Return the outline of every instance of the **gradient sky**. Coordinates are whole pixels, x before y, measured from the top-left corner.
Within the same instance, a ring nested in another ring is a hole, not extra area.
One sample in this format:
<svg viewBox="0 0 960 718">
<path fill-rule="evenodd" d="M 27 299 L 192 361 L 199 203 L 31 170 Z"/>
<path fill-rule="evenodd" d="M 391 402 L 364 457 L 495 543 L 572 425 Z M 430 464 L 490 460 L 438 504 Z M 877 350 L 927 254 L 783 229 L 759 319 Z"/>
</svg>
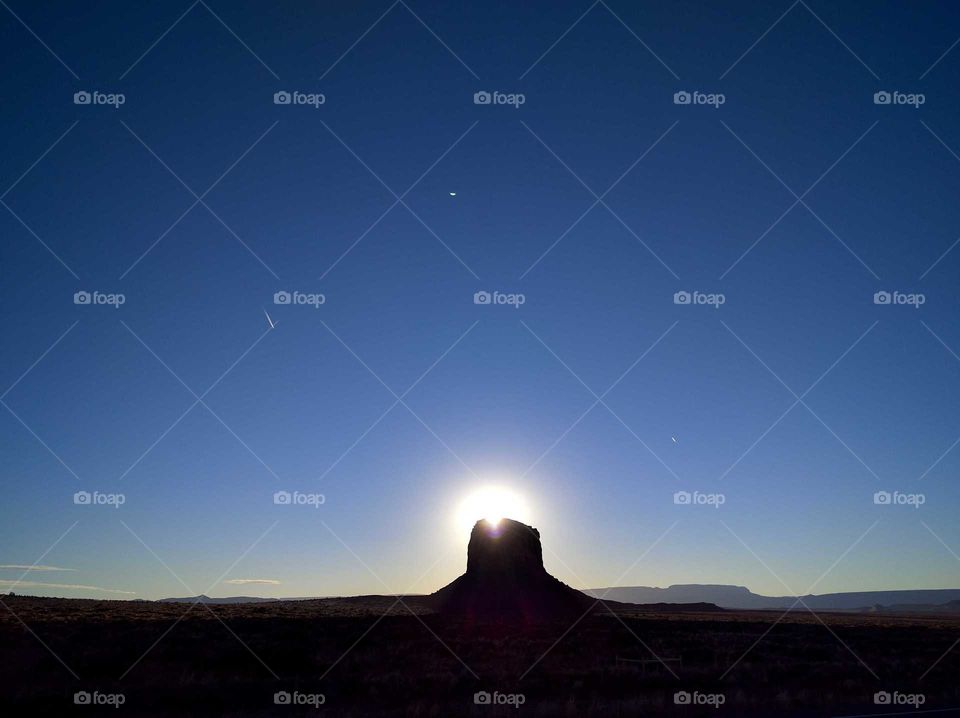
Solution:
<svg viewBox="0 0 960 718">
<path fill-rule="evenodd" d="M 5 337 L 0 346 L 0 563 L 73 569 L 27 572 L 24 582 L 105 587 L 130 594 L 20 584 L 14 591 L 50 595 L 154 598 L 187 594 L 293 596 L 432 591 L 463 572 L 467 537 L 452 525 L 458 502 L 480 484 L 499 483 L 525 495 L 543 537 L 547 569 L 575 587 L 728 582 L 769 594 L 960 586 L 960 447 L 960 330 L 957 292 L 960 254 L 960 110 L 955 83 L 960 64 L 960 9 L 948 3 L 587 3 L 276 3 L 55 3 L 9 0 L 0 15 L 3 151 L 0 155 L 0 303 Z M 324 493 L 321 508 L 273 505 L 277 490 Z M 80 89 L 126 95 L 120 108 L 73 104 Z M 674 505 L 678 490 L 724 493 L 721 507 Z M 279 290 L 324 294 L 322 307 L 272 305 Z M 522 108 L 473 104 L 480 90 L 525 94 Z M 721 108 L 673 104 L 680 90 L 725 94 Z M 473 304 L 480 290 L 525 294 L 521 308 Z M 877 290 L 924 294 L 922 307 L 874 305 Z M 924 494 L 923 507 L 874 505 L 878 490 Z M 922 107 L 874 105 L 879 90 L 925 94 Z M 79 290 L 124 294 L 123 307 L 74 305 Z M 678 290 L 724 294 L 722 307 L 674 305 Z M 123 507 L 74 505 L 80 490 L 124 494 Z M 279 90 L 325 94 L 320 107 L 274 105 Z M 25 572 L 2 567 L 2 589 Z"/>
</svg>

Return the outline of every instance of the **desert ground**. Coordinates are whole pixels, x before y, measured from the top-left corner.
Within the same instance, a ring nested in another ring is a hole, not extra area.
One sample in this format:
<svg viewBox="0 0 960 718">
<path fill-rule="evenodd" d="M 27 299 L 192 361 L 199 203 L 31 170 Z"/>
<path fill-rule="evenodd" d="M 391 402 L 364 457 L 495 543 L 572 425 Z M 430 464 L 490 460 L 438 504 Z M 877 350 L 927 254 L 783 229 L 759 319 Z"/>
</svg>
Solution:
<svg viewBox="0 0 960 718">
<path fill-rule="evenodd" d="M 572 628 L 569 622 L 522 626 L 472 623 L 433 614 L 424 598 L 382 596 L 226 605 L 9 597 L 0 610 L 0 682 L 5 715 L 69 714 L 215 716 L 315 715 L 358 716 L 462 716 L 525 715 L 543 716 L 738 715 L 854 716 L 936 711 L 933 715 L 960 715 L 960 651 L 947 651 L 960 636 L 958 616 L 742 611 L 685 612 L 599 605 Z M 876 692 L 924 697 L 922 705 L 876 705 Z M 122 704 L 74 705 L 76 692 L 99 696 L 123 695 Z M 498 705 L 475 703 L 475 694 L 484 691 L 504 702 Z M 713 703 L 676 704 L 678 691 Z M 291 695 L 290 704 L 275 703 L 277 693 Z"/>
</svg>

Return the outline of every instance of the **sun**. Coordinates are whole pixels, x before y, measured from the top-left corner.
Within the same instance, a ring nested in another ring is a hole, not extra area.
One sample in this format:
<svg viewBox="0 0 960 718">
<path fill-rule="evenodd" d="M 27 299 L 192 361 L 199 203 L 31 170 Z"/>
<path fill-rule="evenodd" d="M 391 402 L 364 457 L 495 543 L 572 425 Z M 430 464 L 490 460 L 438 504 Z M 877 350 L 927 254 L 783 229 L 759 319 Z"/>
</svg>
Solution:
<svg viewBox="0 0 960 718">
<path fill-rule="evenodd" d="M 505 518 L 512 519 L 526 523 L 530 523 L 532 519 L 529 507 L 524 497 L 518 493 L 505 487 L 496 485 L 487 485 L 473 491 L 460 502 L 456 514 L 456 528 L 461 535 L 468 534 L 478 520 L 484 519 L 495 525 Z"/>
</svg>

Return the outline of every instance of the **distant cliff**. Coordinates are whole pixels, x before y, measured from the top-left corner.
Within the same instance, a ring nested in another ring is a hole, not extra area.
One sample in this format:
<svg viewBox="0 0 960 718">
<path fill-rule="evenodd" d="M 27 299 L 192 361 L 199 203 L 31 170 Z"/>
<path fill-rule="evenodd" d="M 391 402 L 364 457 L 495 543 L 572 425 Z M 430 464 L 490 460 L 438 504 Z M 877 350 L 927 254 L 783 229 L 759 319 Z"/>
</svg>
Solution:
<svg viewBox="0 0 960 718">
<path fill-rule="evenodd" d="M 662 588 L 641 586 L 588 589 L 583 592 L 598 598 L 603 595 L 609 600 L 631 603 L 684 603 L 707 602 L 731 609 L 777 609 L 786 610 L 796 603 L 797 596 L 767 596 L 756 594 L 743 586 L 702 584 L 680 584 Z M 954 607 L 948 606 L 948 602 L 960 600 L 960 589 L 921 589 L 913 590 L 850 592 L 802 596 L 803 602 L 813 610 L 866 610 L 876 606 L 895 608 L 899 605 L 922 606 L 926 611 L 940 606 L 945 610 L 958 610 Z M 796 604 L 797 609 L 804 610 L 803 604 Z"/>
</svg>

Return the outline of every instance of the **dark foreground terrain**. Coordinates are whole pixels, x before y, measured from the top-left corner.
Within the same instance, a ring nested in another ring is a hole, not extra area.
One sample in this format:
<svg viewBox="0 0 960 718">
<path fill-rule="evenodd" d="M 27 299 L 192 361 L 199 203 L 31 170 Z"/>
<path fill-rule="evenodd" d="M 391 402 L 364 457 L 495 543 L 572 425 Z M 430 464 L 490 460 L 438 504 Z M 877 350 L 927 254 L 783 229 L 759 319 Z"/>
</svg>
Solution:
<svg viewBox="0 0 960 718">
<path fill-rule="evenodd" d="M 471 624 L 432 613 L 422 597 L 404 598 L 407 608 L 392 597 L 369 597 L 231 605 L 202 605 L 5 597 L 0 612 L 0 707 L 5 715 L 295 716 L 300 715 L 373 716 L 639 716 L 643 715 L 834 716 L 899 714 L 960 715 L 960 645 L 948 652 L 960 636 L 960 619 L 946 615 L 868 615 L 761 612 L 705 612 L 599 606 L 571 628 L 570 622 L 522 626 Z"/>
</svg>

